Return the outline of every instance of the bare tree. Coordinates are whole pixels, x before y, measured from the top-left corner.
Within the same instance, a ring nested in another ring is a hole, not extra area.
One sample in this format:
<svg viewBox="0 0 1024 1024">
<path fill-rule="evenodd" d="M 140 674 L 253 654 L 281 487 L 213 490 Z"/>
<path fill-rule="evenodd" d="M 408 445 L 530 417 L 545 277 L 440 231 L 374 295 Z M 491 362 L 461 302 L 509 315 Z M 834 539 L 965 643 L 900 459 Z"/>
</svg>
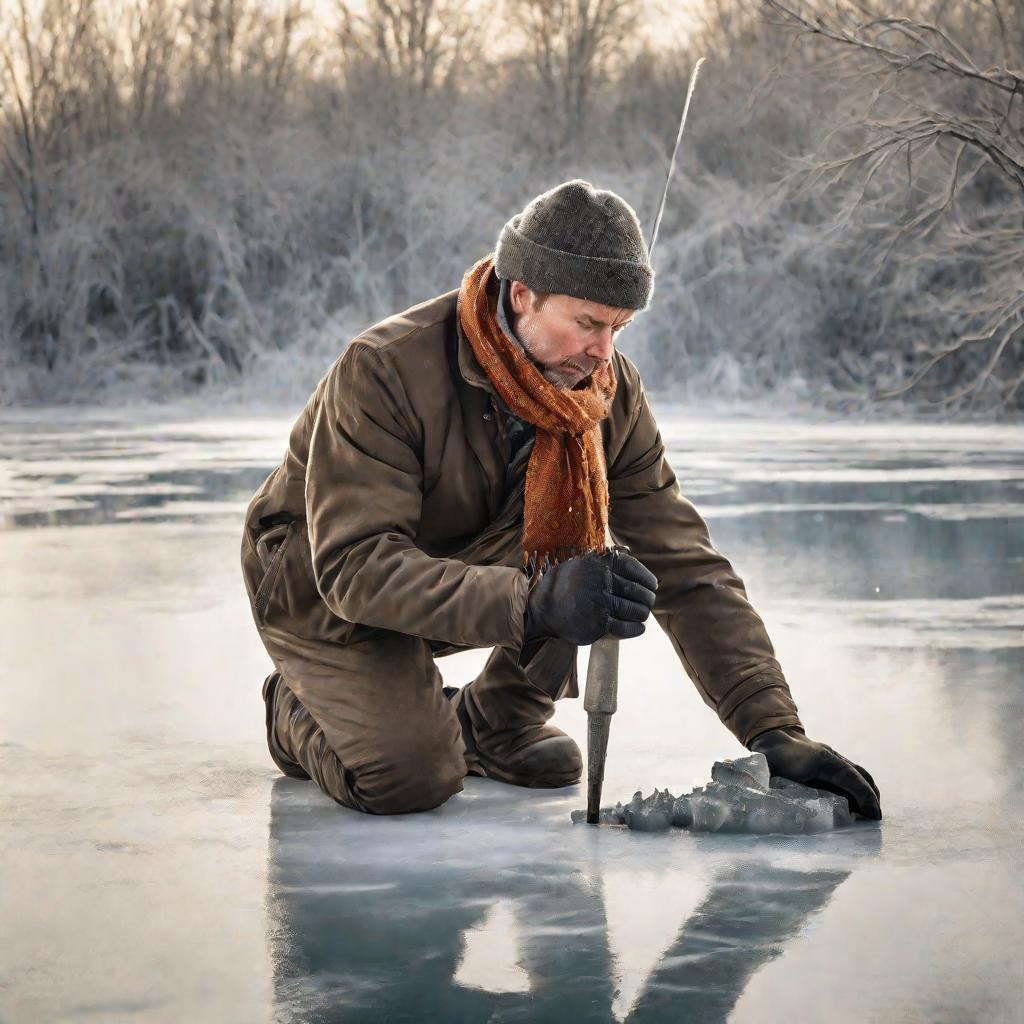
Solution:
<svg viewBox="0 0 1024 1024">
<path fill-rule="evenodd" d="M 996 405 L 1013 405 L 1024 384 L 1024 118 L 1021 107 L 1024 102 L 1024 16 L 1017 7 L 994 3 L 986 9 L 997 30 L 990 36 L 1015 63 L 985 65 L 956 40 L 949 27 L 926 17 L 896 17 L 873 13 L 862 5 L 840 4 L 828 16 L 773 0 L 765 3 L 790 29 L 829 41 L 858 77 L 874 79 L 864 116 L 829 132 L 828 143 L 851 139 L 840 156 L 818 160 L 800 172 L 804 193 L 843 183 L 856 171 L 861 175 L 836 223 L 843 226 L 905 165 L 906 186 L 923 192 L 920 198 L 874 228 L 875 248 L 866 262 L 871 279 L 878 280 L 897 257 L 926 284 L 920 312 L 922 324 L 945 323 L 946 338 L 936 329 L 920 340 L 899 381 L 876 389 L 877 397 L 891 397 L 911 391 L 944 366 L 957 372 L 944 380 L 938 405 L 954 409 L 987 393 Z M 928 274 L 937 262 L 957 265 L 957 280 Z"/>
<path fill-rule="evenodd" d="M 554 142 L 564 145 L 577 140 L 585 130 L 594 92 L 607 79 L 614 64 L 624 56 L 621 48 L 641 10 L 640 0 L 506 0 L 506 18 L 509 23 L 518 27 L 524 38 L 528 65 L 540 90 L 542 116 L 555 129 Z"/>
<path fill-rule="evenodd" d="M 385 117 L 379 128 L 392 127 L 404 134 L 428 101 L 441 96 L 451 99 L 465 71 L 465 66 L 476 57 L 486 26 L 486 15 L 469 7 L 469 0 L 369 0 L 358 9 L 346 0 L 338 0 L 339 20 L 338 36 L 343 52 L 343 65 L 350 91 L 362 98 L 372 96 L 374 102 L 382 107 Z"/>
<path fill-rule="evenodd" d="M 181 26 L 189 38 L 190 71 L 196 76 L 203 98 L 226 102 L 238 110 L 250 109 L 257 117 L 266 118 L 274 113 L 299 63 L 296 58 L 297 30 L 308 14 L 301 0 L 288 0 L 278 9 L 269 9 L 257 0 L 188 0 Z"/>
<path fill-rule="evenodd" d="M 176 42 L 183 20 L 181 5 L 174 0 L 135 0 L 123 14 L 125 42 L 126 70 L 133 124 L 140 126 L 155 108 L 170 101 L 176 70 Z"/>
<path fill-rule="evenodd" d="M 394 78 L 408 84 L 411 89 L 424 94 L 447 87 L 457 75 L 460 62 L 475 35 L 473 19 L 467 10 L 467 0 L 370 0 L 362 13 L 356 13 L 350 4 L 343 1 L 339 4 L 342 21 L 340 33 L 343 44 L 382 67 Z"/>
<path fill-rule="evenodd" d="M 34 224 L 38 227 L 38 196 L 31 196 L 42 163 L 69 158 L 81 145 L 107 137 L 116 130 L 117 83 L 114 77 L 114 46 L 94 0 L 55 0 L 36 9 L 24 0 L 19 0 L 17 7 L 3 14 L 0 24 L 0 110 L 14 128 L 5 147 L 6 165 L 24 199 L 29 199 Z"/>
<path fill-rule="evenodd" d="M 94 0 L 54 0 L 37 8 L 22 0 L 14 8 L 0 13 L 0 184 L 8 184 L 16 195 L 23 218 L 7 226 L 12 251 L 26 270 L 22 292 L 14 308 L 28 357 L 53 367 L 66 314 L 75 300 L 68 295 L 67 285 L 74 261 L 52 248 L 47 237 L 58 202 L 54 186 L 63 169 L 84 152 L 113 138 L 122 129 L 113 33 Z"/>
<path fill-rule="evenodd" d="M 572 169 L 630 197 L 644 216 L 654 211 L 690 69 L 697 55 L 710 57 L 659 243 L 658 301 L 630 341 L 660 382 L 745 399 L 765 392 L 862 409 L 875 393 L 903 393 L 950 410 L 988 402 L 1024 408 L 1021 55 L 1024 51 L 1024 7 L 1005 0 L 904 0 L 897 19 L 852 0 L 813 8 L 797 0 L 759 6 L 744 0 L 703 0 L 673 49 L 662 36 L 678 17 L 681 1 L 597 0 L 504 0 L 504 20 L 481 0 L 344 0 L 336 34 L 307 16 L 298 0 L 0 0 L 0 391 L 54 399 L 139 380 L 192 387 L 310 359 L 309 371 L 358 324 L 449 286 L 492 237 L 515 197 Z"/>
</svg>

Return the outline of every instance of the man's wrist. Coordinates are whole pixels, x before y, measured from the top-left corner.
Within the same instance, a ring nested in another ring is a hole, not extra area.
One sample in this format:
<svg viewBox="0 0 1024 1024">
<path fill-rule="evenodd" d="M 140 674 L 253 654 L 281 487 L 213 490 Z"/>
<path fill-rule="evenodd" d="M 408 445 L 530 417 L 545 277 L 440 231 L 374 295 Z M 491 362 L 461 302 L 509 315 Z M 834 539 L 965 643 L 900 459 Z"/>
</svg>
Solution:
<svg viewBox="0 0 1024 1024">
<path fill-rule="evenodd" d="M 792 725 L 776 727 L 770 728 L 759 733 L 749 740 L 747 744 L 747 748 L 755 752 L 759 741 L 762 741 L 762 745 L 771 743 L 774 738 L 774 734 L 783 733 L 789 735 L 795 734 L 806 735 L 805 731 L 802 726 Z"/>
</svg>

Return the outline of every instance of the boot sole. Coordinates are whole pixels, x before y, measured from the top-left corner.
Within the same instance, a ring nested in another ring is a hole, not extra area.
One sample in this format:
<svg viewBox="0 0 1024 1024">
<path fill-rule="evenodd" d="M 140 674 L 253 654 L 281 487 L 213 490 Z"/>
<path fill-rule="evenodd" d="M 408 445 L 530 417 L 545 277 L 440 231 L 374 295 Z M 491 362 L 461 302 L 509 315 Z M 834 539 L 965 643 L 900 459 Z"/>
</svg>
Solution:
<svg viewBox="0 0 1024 1024">
<path fill-rule="evenodd" d="M 485 776 L 505 783 L 527 788 L 563 788 L 578 784 L 582 778 L 582 770 L 575 770 L 561 773 L 553 772 L 524 774 L 516 773 L 497 765 L 478 750 L 474 753 Z"/>
<path fill-rule="evenodd" d="M 559 781 L 552 779 L 543 779 L 535 777 L 526 778 L 505 773 L 488 766 L 484 766 L 484 770 L 480 773 L 473 771 L 466 773 L 472 775 L 481 775 L 504 783 L 526 788 L 536 788 L 551 789 L 564 788 L 579 784 L 582 778 L 582 774 Z"/>
</svg>

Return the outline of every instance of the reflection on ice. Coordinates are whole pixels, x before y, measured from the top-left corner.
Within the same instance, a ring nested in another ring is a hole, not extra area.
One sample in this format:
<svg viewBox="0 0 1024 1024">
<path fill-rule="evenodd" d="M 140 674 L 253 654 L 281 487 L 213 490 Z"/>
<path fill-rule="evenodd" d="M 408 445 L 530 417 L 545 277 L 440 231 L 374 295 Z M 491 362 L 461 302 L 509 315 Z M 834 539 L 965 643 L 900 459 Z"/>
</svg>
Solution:
<svg viewBox="0 0 1024 1024">
<path fill-rule="evenodd" d="M 594 877 L 594 881 L 605 908 L 608 942 L 615 983 L 610 1015 L 617 1021 L 625 1021 L 634 1009 L 646 985 L 709 889 L 706 880 L 689 872 L 639 869 L 608 871 Z"/>
<path fill-rule="evenodd" d="M 454 977 L 456 985 L 494 992 L 530 992 L 530 976 L 523 967 L 512 900 L 500 899 L 490 906 L 484 921 L 463 932 L 463 953 Z"/>
<path fill-rule="evenodd" d="M 592 842 L 599 830 L 569 829 L 556 823 L 565 799 L 512 789 L 487 780 L 467 780 L 471 807 L 377 821 L 329 806 L 308 785 L 281 778 L 272 786 L 268 890 L 276 1020 L 290 1024 L 311 1020 L 326 1024 L 365 1020 L 434 1021 L 522 1020 L 596 1022 L 726 1021 L 752 975 L 777 957 L 859 865 L 878 857 L 881 833 L 876 826 L 843 836 L 826 869 L 772 837 L 762 837 L 762 855 L 750 848 L 718 851 L 647 846 L 642 859 Z M 393 880 L 371 896 L 333 884 L 337 880 L 368 886 Z M 692 842 L 720 843 L 719 836 L 691 837 Z"/>
<path fill-rule="evenodd" d="M 714 503 L 713 514 L 716 519 L 763 515 L 874 512 L 905 516 L 914 515 L 935 519 L 955 521 L 1024 517 L 1024 501 L 991 500 L 966 503 L 949 502 L 928 504 L 919 502 L 879 501 L 874 502 L 854 501 L 839 503 L 809 502 L 767 502 L 742 504 Z"/>
<path fill-rule="evenodd" d="M 897 480 L 904 471 L 916 474 L 916 478 L 947 479 L 950 474 L 967 473 L 961 479 L 1020 479 L 1024 457 L 1024 438 L 1018 426 L 986 424 L 930 424 L 926 423 L 782 420 L 749 422 L 738 418 L 687 418 L 686 411 L 661 404 L 657 408 L 663 438 L 670 450 L 681 453 L 693 473 L 719 477 L 769 480 L 781 474 L 806 483 L 813 479 L 834 482 L 849 481 L 861 470 L 872 480 L 877 472 L 892 472 Z"/>
<path fill-rule="evenodd" d="M 690 420 L 675 418 L 662 406 L 664 436 L 688 496 L 700 498 L 717 517 L 804 511 L 874 511 L 885 508 L 939 518 L 1021 516 L 1024 449 L 1019 429 L 999 427 L 763 422 L 756 424 L 757 444 L 751 445 L 750 424 L 716 419 Z M 281 457 L 291 423 L 291 417 L 228 420 L 158 417 L 148 411 L 140 423 L 108 413 L 79 420 L 55 410 L 51 425 L 42 425 L 31 416 L 7 412 L 0 423 L 0 527 L 111 522 L 133 508 L 165 509 L 168 516 L 219 513 L 218 505 L 185 508 L 182 499 L 244 502 Z M 969 506 L 958 499 L 960 483 L 992 484 L 992 494 L 976 494 Z M 845 502 L 815 501 L 815 491 L 849 489 Z M 799 501 L 778 500 L 778 487 L 803 487 Z M 928 500 L 935 486 L 953 487 L 949 500 Z M 863 489 L 880 487 L 892 493 L 864 500 Z"/>
<path fill-rule="evenodd" d="M 286 442 L 289 422 L 278 420 L 117 422 L 108 420 L 89 430 L 76 423 L 71 429 L 43 429 L 19 416 L 8 416 L 0 436 L 0 527 L 98 523 L 138 517 L 144 510 L 157 519 L 163 510 L 170 516 L 223 514 L 228 508 L 236 515 L 278 459 Z M 223 506 L 216 499 L 231 499 Z"/>
<path fill-rule="evenodd" d="M 932 648 L 952 649 L 959 648 L 995 650 L 1024 647 L 1024 594 L 974 599 L 927 599 L 901 598 L 896 600 L 844 601 L 829 607 L 816 600 L 788 599 L 778 604 L 775 621 L 796 626 L 812 617 L 822 622 L 823 628 L 844 639 L 844 643 L 868 645 L 875 648 L 916 648 L 926 645 Z"/>
</svg>

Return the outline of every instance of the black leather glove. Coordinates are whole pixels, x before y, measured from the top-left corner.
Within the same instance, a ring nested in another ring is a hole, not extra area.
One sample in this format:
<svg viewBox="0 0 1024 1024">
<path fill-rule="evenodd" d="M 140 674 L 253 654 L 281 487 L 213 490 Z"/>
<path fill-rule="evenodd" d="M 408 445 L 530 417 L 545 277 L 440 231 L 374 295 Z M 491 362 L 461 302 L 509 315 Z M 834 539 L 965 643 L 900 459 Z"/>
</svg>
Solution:
<svg viewBox="0 0 1024 1024">
<path fill-rule="evenodd" d="M 880 793 L 871 776 L 866 769 L 848 760 L 830 747 L 807 737 L 803 730 L 796 727 L 783 727 L 769 730 L 755 737 L 747 746 L 751 751 L 764 753 L 771 775 L 778 775 L 807 786 L 838 794 L 847 798 L 851 811 L 871 820 L 881 820 Z"/>
<path fill-rule="evenodd" d="M 531 590 L 527 604 L 524 643 L 544 637 L 558 637 L 580 646 L 588 645 L 608 634 L 624 638 L 639 636 L 645 631 L 644 623 L 654 605 L 658 579 L 637 560 L 620 549 L 604 555 L 593 553 L 571 558 L 549 569 Z"/>
</svg>

